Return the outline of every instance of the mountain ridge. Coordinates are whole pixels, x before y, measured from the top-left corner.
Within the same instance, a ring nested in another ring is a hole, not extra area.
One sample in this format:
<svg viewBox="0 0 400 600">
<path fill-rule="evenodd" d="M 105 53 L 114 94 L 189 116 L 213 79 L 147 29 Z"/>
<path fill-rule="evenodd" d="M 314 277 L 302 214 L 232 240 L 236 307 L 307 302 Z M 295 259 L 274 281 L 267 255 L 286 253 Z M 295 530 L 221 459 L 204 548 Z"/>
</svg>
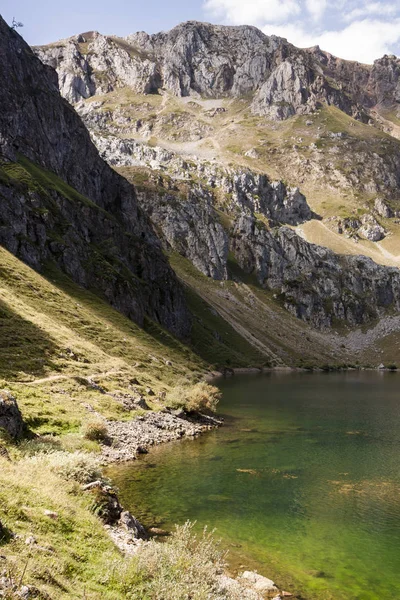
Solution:
<svg viewBox="0 0 400 600">
<path fill-rule="evenodd" d="M 79 44 L 92 45 L 94 54 L 100 56 L 107 46 L 114 49 L 119 62 L 125 62 L 125 69 L 129 71 L 126 82 L 140 93 L 154 93 L 161 87 L 180 97 L 198 93 L 207 97 L 238 96 L 256 93 L 252 106 L 253 113 L 284 119 L 294 114 L 313 112 L 320 101 L 336 105 L 347 113 L 364 120 L 368 118 L 364 111 L 382 103 L 392 104 L 399 96 L 399 58 L 386 56 L 376 60 L 372 66 L 338 58 L 316 47 L 300 50 L 279 36 L 267 36 L 254 26 L 228 26 L 189 21 L 178 25 L 169 31 L 149 35 L 143 31 L 120 38 L 92 32 L 86 39 L 84 33 L 37 49 L 38 54 L 44 60 L 56 67 L 61 55 L 53 50 L 66 44 L 74 62 L 75 76 L 80 83 L 68 98 L 75 103 L 81 97 L 88 97 L 94 89 L 98 92 L 103 82 L 96 82 L 95 72 L 100 63 L 92 65 L 89 54 L 84 60 L 79 53 Z M 112 85 L 112 77 L 108 77 L 107 85 Z M 240 47 L 240 55 L 235 51 Z"/>
</svg>

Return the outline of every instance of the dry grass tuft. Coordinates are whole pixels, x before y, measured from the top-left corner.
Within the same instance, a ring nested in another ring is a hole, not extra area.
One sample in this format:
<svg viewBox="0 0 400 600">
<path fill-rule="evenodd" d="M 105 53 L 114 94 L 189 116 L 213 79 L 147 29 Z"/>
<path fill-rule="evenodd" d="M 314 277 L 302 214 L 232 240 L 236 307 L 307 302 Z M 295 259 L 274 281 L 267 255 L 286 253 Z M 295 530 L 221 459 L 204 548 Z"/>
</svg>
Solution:
<svg viewBox="0 0 400 600">
<path fill-rule="evenodd" d="M 103 420 L 97 419 L 85 422 L 82 427 L 82 431 L 84 438 L 90 441 L 104 442 L 108 437 L 108 432 L 106 424 Z"/>
<path fill-rule="evenodd" d="M 168 397 L 168 401 L 171 407 L 176 408 L 181 408 L 189 412 L 216 412 L 218 403 L 221 397 L 221 393 L 218 388 L 204 382 L 200 382 L 191 387 L 178 386 L 174 388 Z"/>
</svg>

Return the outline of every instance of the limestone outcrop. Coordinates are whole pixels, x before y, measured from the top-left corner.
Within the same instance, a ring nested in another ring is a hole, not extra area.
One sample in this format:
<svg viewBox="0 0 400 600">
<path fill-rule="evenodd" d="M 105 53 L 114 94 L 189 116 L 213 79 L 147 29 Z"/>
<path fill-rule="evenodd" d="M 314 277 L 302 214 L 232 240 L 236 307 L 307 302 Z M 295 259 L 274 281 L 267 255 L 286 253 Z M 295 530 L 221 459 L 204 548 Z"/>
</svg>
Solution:
<svg viewBox="0 0 400 600">
<path fill-rule="evenodd" d="M 367 66 L 338 59 L 316 47 L 302 50 L 295 47 L 282 38 L 265 35 L 255 27 L 246 26 L 232 27 L 190 21 L 181 24 L 169 31 L 151 35 L 141 32 L 122 38 L 91 32 L 45 46 L 39 47 L 35 50 L 40 59 L 58 71 L 61 92 L 71 103 L 126 86 L 138 94 L 157 93 L 161 88 L 177 96 L 230 97 L 255 96 L 251 107 L 254 113 L 280 120 L 295 114 L 311 113 L 321 101 L 334 105 L 357 118 L 368 121 L 367 110 L 380 103 L 394 105 L 400 97 L 399 73 L 400 67 L 399 59 L 393 56 L 386 56 L 375 62 L 372 70 Z"/>
</svg>

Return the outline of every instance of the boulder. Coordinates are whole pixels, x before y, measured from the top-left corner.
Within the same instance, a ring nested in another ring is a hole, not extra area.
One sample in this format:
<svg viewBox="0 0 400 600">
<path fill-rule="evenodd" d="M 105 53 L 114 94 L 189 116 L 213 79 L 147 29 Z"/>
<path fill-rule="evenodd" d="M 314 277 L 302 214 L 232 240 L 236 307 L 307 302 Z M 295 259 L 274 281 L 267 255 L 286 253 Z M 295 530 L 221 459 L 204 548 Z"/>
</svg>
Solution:
<svg viewBox="0 0 400 600">
<path fill-rule="evenodd" d="M 262 596 L 261 596 L 254 590 L 248 587 L 237 580 L 230 577 L 226 575 L 222 575 L 218 578 L 219 590 L 223 595 L 222 597 L 229 597 L 240 598 L 240 600 L 262 600 Z"/>
<path fill-rule="evenodd" d="M 134 538 L 143 539 L 147 539 L 147 534 L 146 530 L 142 524 L 128 511 L 122 511 L 120 518 L 120 524 L 134 536 Z"/>
<path fill-rule="evenodd" d="M 22 436 L 24 429 L 24 422 L 15 397 L 7 390 L 0 390 L 0 431 L 3 430 L 13 439 L 18 439 Z"/>
<path fill-rule="evenodd" d="M 252 148 L 245 152 L 245 156 L 250 158 L 257 159 L 259 158 L 259 154 L 255 148 Z"/>
<path fill-rule="evenodd" d="M 377 242 L 385 238 L 386 233 L 385 230 L 377 221 L 372 215 L 364 215 L 362 218 L 362 227 L 357 232 L 367 239 L 374 242 Z"/>
<path fill-rule="evenodd" d="M 278 589 L 273 581 L 255 572 L 246 571 L 242 574 L 241 579 L 249 583 L 254 590 L 258 592 L 265 593 L 278 592 Z"/>
<path fill-rule="evenodd" d="M 118 499 L 116 492 L 109 486 L 101 484 L 100 486 L 95 482 L 96 486 L 85 488 L 93 494 L 92 511 L 99 516 L 102 521 L 107 525 L 113 525 L 118 522 L 123 511 L 123 509 Z"/>
<path fill-rule="evenodd" d="M 390 218 L 394 216 L 394 214 L 392 210 L 381 198 L 377 198 L 375 201 L 374 206 L 375 210 L 379 216 L 380 216 L 384 218 Z"/>
</svg>

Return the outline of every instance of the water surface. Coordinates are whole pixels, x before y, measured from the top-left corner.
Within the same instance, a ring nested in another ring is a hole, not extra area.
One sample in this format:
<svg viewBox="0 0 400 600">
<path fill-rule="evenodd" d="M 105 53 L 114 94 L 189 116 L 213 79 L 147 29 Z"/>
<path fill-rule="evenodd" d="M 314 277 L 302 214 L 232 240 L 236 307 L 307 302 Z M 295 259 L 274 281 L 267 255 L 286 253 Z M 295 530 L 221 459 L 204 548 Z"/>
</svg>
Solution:
<svg viewBox="0 0 400 600">
<path fill-rule="evenodd" d="M 251 567 L 276 580 L 279 585 L 308 599 L 329 600 L 374 600 L 386 597 L 400 600 L 400 375 L 387 373 L 349 373 L 339 374 L 316 374 L 296 373 L 237 377 L 219 383 L 224 394 L 219 412 L 225 416 L 225 427 L 196 439 L 167 444 L 151 450 L 150 454 L 133 463 L 112 468 L 109 474 L 120 488 L 122 503 L 147 525 L 171 528 L 174 524 L 196 519 L 199 529 L 206 525 L 217 529 L 217 534 L 229 550 L 232 568 Z"/>
</svg>

